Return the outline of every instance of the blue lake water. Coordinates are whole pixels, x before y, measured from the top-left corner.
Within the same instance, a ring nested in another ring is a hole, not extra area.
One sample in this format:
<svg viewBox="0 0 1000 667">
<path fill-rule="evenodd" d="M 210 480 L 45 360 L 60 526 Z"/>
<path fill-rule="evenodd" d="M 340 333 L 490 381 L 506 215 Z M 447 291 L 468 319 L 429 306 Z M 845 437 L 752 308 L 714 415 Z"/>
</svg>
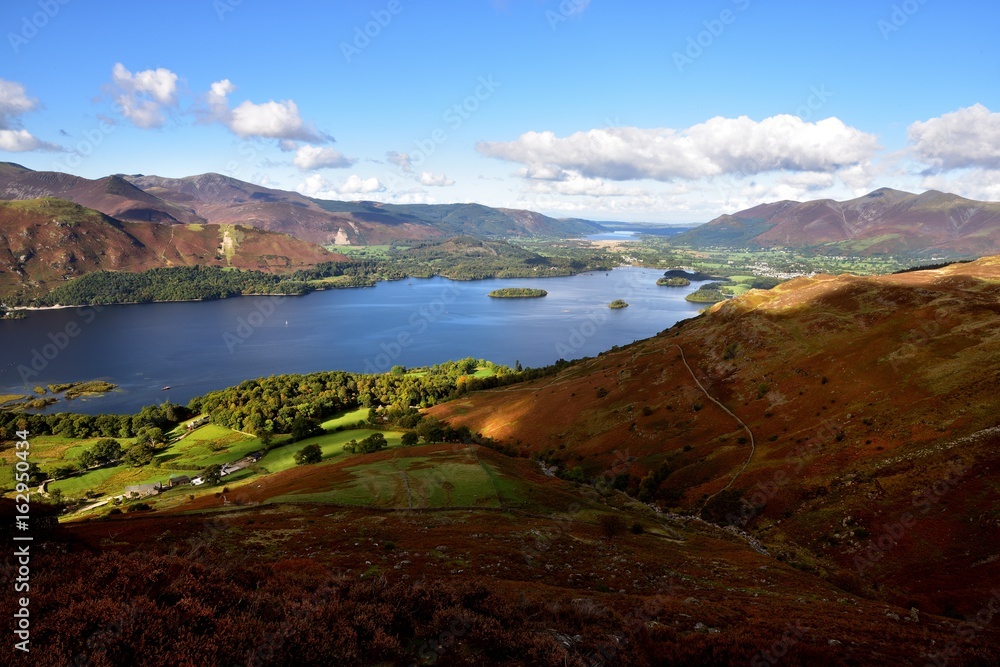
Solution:
<svg viewBox="0 0 1000 667">
<path fill-rule="evenodd" d="M 294 298 L 246 297 L 215 301 L 63 309 L 31 312 L 25 321 L 0 321 L 0 393 L 30 393 L 34 385 L 104 378 L 119 385 L 119 390 L 98 398 L 60 402 L 52 411 L 127 413 L 167 399 L 183 404 L 196 396 L 250 379 L 275 374 L 338 370 L 385 373 L 394 365 L 419 366 L 472 356 L 510 365 L 545 366 L 558 360 L 585 357 L 659 333 L 678 321 L 696 315 L 701 306 L 683 300 L 698 284 L 682 289 L 656 286 L 661 270 L 622 268 L 611 271 L 535 280 L 507 279 L 461 282 L 438 278 L 383 282 L 372 288 L 331 290 Z M 548 290 L 548 297 L 537 299 L 491 299 L 486 293 L 502 287 L 530 287 Z M 631 307 L 612 311 L 606 305 L 618 297 L 626 300 Z"/>
<path fill-rule="evenodd" d="M 640 241 L 641 239 L 638 233 L 633 231 L 610 231 L 585 236 L 584 239 L 591 241 L 602 241 L 606 240 L 619 241 Z"/>
</svg>

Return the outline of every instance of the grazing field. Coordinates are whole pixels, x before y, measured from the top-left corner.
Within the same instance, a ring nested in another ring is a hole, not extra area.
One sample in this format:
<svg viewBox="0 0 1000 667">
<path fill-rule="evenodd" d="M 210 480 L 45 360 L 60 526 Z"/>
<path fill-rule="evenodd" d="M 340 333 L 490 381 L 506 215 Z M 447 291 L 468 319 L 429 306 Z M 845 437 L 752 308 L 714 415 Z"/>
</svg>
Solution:
<svg viewBox="0 0 1000 667">
<path fill-rule="evenodd" d="M 583 501 L 561 480 L 543 475 L 533 461 L 503 456 L 486 448 L 457 444 L 432 444 L 412 447 L 396 447 L 366 455 L 334 455 L 319 464 L 291 467 L 275 474 L 254 478 L 245 484 L 235 485 L 227 480 L 229 502 L 238 505 L 305 503 L 371 507 L 387 510 L 479 509 L 484 510 L 518 510 L 541 513 L 564 512 L 569 508 L 582 520 L 594 520 L 604 510 L 602 503 Z M 221 498 L 207 495 L 170 508 L 177 511 L 203 510 L 223 505 Z M 293 453 L 299 448 L 293 445 L 288 450 Z"/>
<path fill-rule="evenodd" d="M 343 445 L 353 439 L 359 441 L 374 433 L 379 432 L 385 436 L 390 448 L 400 446 L 401 432 L 379 431 L 373 429 L 353 429 L 305 439 L 270 451 L 260 461 L 258 465 L 270 473 L 274 473 L 296 467 L 294 459 L 294 454 L 309 444 L 318 444 L 322 448 L 324 460 L 335 457 L 343 457 L 348 456 L 343 450 Z"/>
<path fill-rule="evenodd" d="M 422 456 L 409 456 L 406 450 L 397 450 L 377 461 L 369 462 L 363 456 L 354 466 L 348 460 L 338 466 L 340 475 L 330 475 L 330 490 L 310 493 L 292 493 L 274 498 L 274 502 L 329 502 L 391 508 L 485 507 L 500 508 L 501 504 L 491 479 L 471 450 L 461 445 L 459 449 L 449 448 Z"/>
<path fill-rule="evenodd" d="M 369 409 L 363 407 L 352 411 L 345 412 L 321 424 L 322 428 L 328 431 L 341 427 L 354 426 L 359 421 L 367 421 Z"/>
</svg>

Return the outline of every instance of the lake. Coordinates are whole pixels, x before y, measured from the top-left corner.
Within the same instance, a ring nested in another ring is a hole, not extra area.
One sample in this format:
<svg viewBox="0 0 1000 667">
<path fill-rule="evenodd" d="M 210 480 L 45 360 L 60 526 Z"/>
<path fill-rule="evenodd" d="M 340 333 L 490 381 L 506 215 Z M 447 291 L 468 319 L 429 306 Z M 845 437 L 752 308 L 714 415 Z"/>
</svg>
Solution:
<svg viewBox="0 0 1000 667">
<path fill-rule="evenodd" d="M 119 390 L 101 397 L 59 402 L 51 411 L 131 413 L 146 405 L 166 400 L 185 405 L 191 398 L 253 378 L 276 374 L 339 370 L 386 373 L 393 365 L 422 366 L 471 356 L 509 365 L 544 366 L 559 360 L 593 356 L 610 348 L 655 335 L 678 321 L 696 315 L 701 306 L 683 300 L 699 283 L 683 289 L 656 286 L 663 271 L 622 267 L 613 271 L 534 280 L 506 279 L 460 282 L 439 278 L 383 282 L 374 287 L 315 292 L 301 297 L 245 297 L 214 301 L 114 306 L 33 311 L 25 321 L 0 321 L 0 393 L 29 394 L 35 385 L 103 378 L 119 385 Z M 499 288 L 522 286 L 545 289 L 549 296 L 536 299 L 492 299 L 486 293 Z M 620 297 L 631 307 L 614 311 L 606 305 Z"/>
<path fill-rule="evenodd" d="M 585 236 L 584 239 L 590 241 L 606 241 L 637 242 L 641 241 L 643 235 L 650 236 L 664 237 L 677 236 L 693 228 L 686 226 L 663 226 L 657 227 L 650 226 L 646 227 L 638 227 L 631 229 L 611 230 Z"/>
</svg>

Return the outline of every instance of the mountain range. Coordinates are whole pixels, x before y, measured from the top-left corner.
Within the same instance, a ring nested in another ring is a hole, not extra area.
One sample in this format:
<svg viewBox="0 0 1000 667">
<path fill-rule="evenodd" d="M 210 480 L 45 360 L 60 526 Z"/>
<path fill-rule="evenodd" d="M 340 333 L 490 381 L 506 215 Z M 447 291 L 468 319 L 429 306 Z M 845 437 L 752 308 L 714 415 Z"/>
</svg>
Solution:
<svg viewBox="0 0 1000 667">
<path fill-rule="evenodd" d="M 732 214 L 723 215 L 676 238 L 677 242 L 699 246 L 807 248 L 831 254 L 866 255 L 877 253 L 956 257 L 989 255 L 1000 252 L 1000 203 L 976 201 L 933 190 L 918 194 L 883 188 L 849 201 L 839 202 L 829 199 L 804 202 L 786 201 L 763 204 Z"/>
<path fill-rule="evenodd" d="M 59 197 L 127 222 L 152 222 L 164 224 L 237 224 L 285 234 L 319 245 L 378 244 L 396 240 L 424 240 L 458 235 L 491 236 L 578 236 L 603 230 L 599 224 L 582 220 L 559 220 L 530 211 L 494 208 L 472 203 L 437 205 L 395 205 L 366 201 L 350 202 L 315 199 L 298 193 L 268 188 L 215 173 L 179 178 L 139 175 L 113 175 L 93 180 L 58 172 L 34 171 L 13 163 L 0 163 L 0 199 L 33 199 L 43 197 Z"/>
<path fill-rule="evenodd" d="M 19 201 L 0 201 L 0 293 L 6 296 L 39 294 L 60 283 L 100 270 L 137 272 L 154 268 L 189 266 L 215 266 L 278 272 L 289 272 L 329 261 L 346 260 L 345 256 L 291 236 L 236 224 L 171 224 L 123 221 L 63 199 L 46 197 Z M 114 197 L 107 197 L 106 202 L 115 202 Z"/>
</svg>

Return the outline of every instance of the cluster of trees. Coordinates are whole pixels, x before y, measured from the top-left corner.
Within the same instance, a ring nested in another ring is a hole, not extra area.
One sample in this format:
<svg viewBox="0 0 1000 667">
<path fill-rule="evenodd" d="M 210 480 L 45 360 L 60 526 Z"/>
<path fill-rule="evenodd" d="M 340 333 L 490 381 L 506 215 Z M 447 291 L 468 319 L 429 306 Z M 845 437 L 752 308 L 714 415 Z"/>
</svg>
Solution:
<svg viewBox="0 0 1000 667">
<path fill-rule="evenodd" d="M 400 280 L 407 277 L 408 273 L 386 261 L 370 259 L 360 259 L 346 262 L 326 262 L 307 269 L 302 269 L 292 274 L 291 279 L 304 282 L 321 280 L 334 277 L 342 278 L 334 286 L 345 288 L 371 286 L 381 280 Z"/>
<path fill-rule="evenodd" d="M 166 438 L 161 427 L 145 426 L 138 431 L 136 441 L 127 448 L 123 448 L 120 442 L 112 438 L 102 438 L 91 447 L 84 450 L 78 458 L 77 465 L 65 464 L 55 467 L 51 472 L 52 478 L 59 479 L 92 468 L 121 463 L 133 467 L 140 467 L 150 463 L 158 450 L 164 446 Z"/>
<path fill-rule="evenodd" d="M 282 375 L 246 381 L 238 385 L 193 399 L 188 406 L 195 412 L 209 414 L 214 423 L 250 433 L 293 433 L 298 440 L 308 436 L 307 426 L 337 413 L 362 407 L 385 407 L 381 414 L 392 423 L 409 428 L 418 407 L 427 407 L 470 390 L 487 388 L 540 375 L 544 372 L 531 370 L 518 373 L 505 366 L 494 366 L 496 375 L 478 379 L 470 376 L 477 366 L 490 364 L 482 360 L 468 358 L 423 369 L 419 373 L 395 372 L 378 375 L 369 375 L 338 371 L 323 372 L 305 375 Z M 298 417 L 303 430 L 295 434 L 293 427 Z"/>
<path fill-rule="evenodd" d="M 153 441 L 162 440 L 162 434 L 172 429 L 176 424 L 192 415 L 188 408 L 175 404 L 165 403 L 158 405 L 145 407 L 135 415 L 121 415 L 113 414 L 91 415 L 67 413 L 45 414 L 0 411 L 0 441 L 12 439 L 17 430 L 28 430 L 34 435 L 53 435 L 77 439 L 106 438 L 129 438 L 138 437 Z"/>
<path fill-rule="evenodd" d="M 83 305 L 227 298 L 235 296 L 257 294 L 281 294 L 285 295 L 304 294 L 312 289 L 305 282 L 251 270 L 228 270 L 217 267 L 192 267 L 158 268 L 136 273 L 102 271 L 89 274 L 60 286 L 47 295 L 35 300 L 36 305 Z"/>
<path fill-rule="evenodd" d="M 538 298 L 547 296 L 547 291 L 541 289 L 525 288 L 502 288 L 488 293 L 488 296 L 494 298 Z"/>
<path fill-rule="evenodd" d="M 353 439 L 343 446 L 344 452 L 353 453 L 366 454 L 379 451 L 387 447 L 388 443 L 385 437 L 382 433 L 374 433 L 359 441 Z"/>
<path fill-rule="evenodd" d="M 474 280 L 492 278 L 515 278 L 565 276 L 592 270 L 609 270 L 619 262 L 608 254 L 590 249 L 585 252 L 562 246 L 556 249 L 559 255 L 542 255 L 504 241 L 479 239 L 467 236 L 460 236 L 437 242 L 418 243 L 414 245 L 389 247 L 385 258 L 368 258 L 342 262 L 329 262 L 292 274 L 292 279 L 304 281 L 343 276 L 348 278 L 338 283 L 339 287 L 364 286 L 373 284 L 379 280 L 395 280 L 411 277 L 443 276 L 455 280 Z"/>
<path fill-rule="evenodd" d="M 690 286 L 691 282 L 689 279 L 681 277 L 665 277 L 658 279 L 656 284 L 660 286 L 683 287 Z"/>
<path fill-rule="evenodd" d="M 319 444 L 310 444 L 305 447 L 296 453 L 293 458 L 298 465 L 314 464 L 322 461 L 322 450 Z"/>
</svg>

